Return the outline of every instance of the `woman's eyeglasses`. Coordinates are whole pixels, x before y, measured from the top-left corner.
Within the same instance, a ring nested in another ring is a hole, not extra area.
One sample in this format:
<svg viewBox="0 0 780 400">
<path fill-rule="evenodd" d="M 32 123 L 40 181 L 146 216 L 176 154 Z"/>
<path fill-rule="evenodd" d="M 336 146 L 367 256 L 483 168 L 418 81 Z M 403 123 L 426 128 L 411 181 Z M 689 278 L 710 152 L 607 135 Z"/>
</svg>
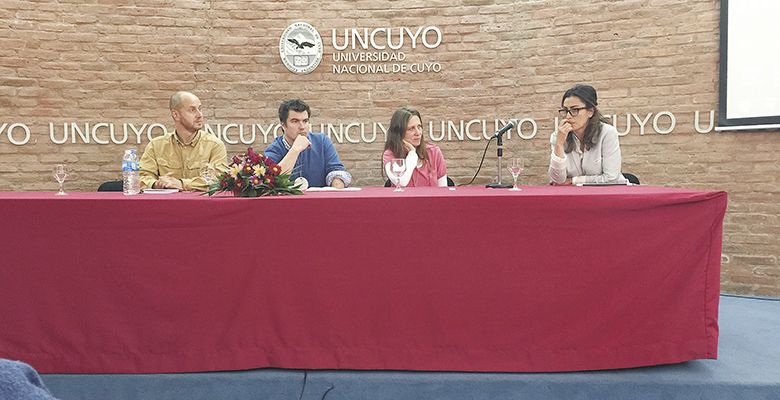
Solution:
<svg viewBox="0 0 780 400">
<path fill-rule="evenodd" d="M 579 113 L 580 110 L 586 109 L 589 107 L 576 107 L 568 108 L 562 107 L 564 108 L 559 109 L 558 112 L 561 118 L 566 118 L 567 114 L 569 114 L 573 117 L 576 117 Z"/>
</svg>

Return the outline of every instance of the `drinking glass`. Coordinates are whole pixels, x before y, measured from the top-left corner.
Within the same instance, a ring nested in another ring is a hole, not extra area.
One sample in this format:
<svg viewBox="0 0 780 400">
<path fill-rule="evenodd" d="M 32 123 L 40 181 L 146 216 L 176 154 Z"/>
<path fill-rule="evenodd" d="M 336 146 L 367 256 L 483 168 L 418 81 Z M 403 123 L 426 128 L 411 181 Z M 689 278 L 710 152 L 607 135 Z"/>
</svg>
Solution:
<svg viewBox="0 0 780 400">
<path fill-rule="evenodd" d="M 396 187 L 394 191 L 398 192 L 403 191 L 403 187 L 401 185 L 401 178 L 404 174 L 406 170 L 405 159 L 401 158 L 395 158 L 390 161 L 391 165 L 391 170 L 392 174 L 396 177 Z"/>
<path fill-rule="evenodd" d="M 207 162 L 201 169 L 200 173 L 201 177 L 203 177 L 205 181 L 207 186 L 209 187 L 213 184 L 216 179 L 216 170 L 213 164 Z"/>
<path fill-rule="evenodd" d="M 68 195 L 64 191 L 64 182 L 66 179 L 68 174 L 67 173 L 66 166 L 63 164 L 56 164 L 53 169 L 53 176 L 55 180 L 59 183 L 59 192 L 56 193 L 56 195 Z"/>
<path fill-rule="evenodd" d="M 524 166 L 524 160 L 521 158 L 513 158 L 510 162 L 509 167 L 508 165 L 509 170 L 513 177 L 514 181 L 514 185 L 510 190 L 516 191 L 523 190 L 517 187 L 517 182 L 519 175 L 523 172 Z"/>
</svg>

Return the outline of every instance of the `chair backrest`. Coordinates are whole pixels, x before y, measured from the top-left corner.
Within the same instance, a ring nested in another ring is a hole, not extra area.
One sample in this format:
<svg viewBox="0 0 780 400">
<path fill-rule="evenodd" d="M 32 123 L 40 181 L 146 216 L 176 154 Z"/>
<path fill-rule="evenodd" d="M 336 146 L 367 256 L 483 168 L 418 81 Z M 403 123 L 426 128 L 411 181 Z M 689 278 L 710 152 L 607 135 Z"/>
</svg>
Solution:
<svg viewBox="0 0 780 400">
<path fill-rule="evenodd" d="M 633 184 L 638 185 L 640 184 L 640 182 L 637 176 L 629 173 L 622 173 L 622 174 L 629 182 Z"/>
<path fill-rule="evenodd" d="M 447 177 L 447 186 L 452 187 L 456 186 L 454 181 L 448 176 Z M 385 181 L 384 187 L 391 187 L 392 185 L 391 181 L 389 179 Z"/>
<path fill-rule="evenodd" d="M 98 187 L 97 192 L 119 192 L 123 191 L 123 182 L 120 180 L 115 180 L 109 181 L 103 183 Z"/>
</svg>

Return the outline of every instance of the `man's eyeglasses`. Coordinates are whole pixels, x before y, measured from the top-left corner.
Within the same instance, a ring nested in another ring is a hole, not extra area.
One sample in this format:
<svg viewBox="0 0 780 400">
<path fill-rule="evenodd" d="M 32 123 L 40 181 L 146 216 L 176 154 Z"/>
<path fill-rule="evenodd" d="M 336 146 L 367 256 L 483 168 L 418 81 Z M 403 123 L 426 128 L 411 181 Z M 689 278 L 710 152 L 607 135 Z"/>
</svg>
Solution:
<svg viewBox="0 0 780 400">
<path fill-rule="evenodd" d="M 559 109 L 558 112 L 561 118 L 566 118 L 567 114 L 570 114 L 572 117 L 576 117 L 579 113 L 580 110 L 586 109 L 589 107 L 579 107 L 565 108 L 566 107 Z"/>
</svg>

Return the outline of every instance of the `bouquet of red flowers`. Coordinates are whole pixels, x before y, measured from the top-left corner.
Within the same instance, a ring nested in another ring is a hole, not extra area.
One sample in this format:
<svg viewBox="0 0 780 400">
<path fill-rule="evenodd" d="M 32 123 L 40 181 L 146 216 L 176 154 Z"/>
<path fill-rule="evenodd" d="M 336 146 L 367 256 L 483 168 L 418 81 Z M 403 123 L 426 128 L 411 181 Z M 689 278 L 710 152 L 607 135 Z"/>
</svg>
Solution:
<svg viewBox="0 0 780 400">
<path fill-rule="evenodd" d="M 246 153 L 239 156 L 234 156 L 226 172 L 221 172 L 206 192 L 209 196 L 218 193 L 231 191 L 235 197 L 254 197 L 276 195 L 303 194 L 299 186 L 290 181 L 288 174 L 282 174 L 280 166 L 270 159 L 259 153 L 255 152 L 252 148 L 248 148 Z"/>
</svg>

